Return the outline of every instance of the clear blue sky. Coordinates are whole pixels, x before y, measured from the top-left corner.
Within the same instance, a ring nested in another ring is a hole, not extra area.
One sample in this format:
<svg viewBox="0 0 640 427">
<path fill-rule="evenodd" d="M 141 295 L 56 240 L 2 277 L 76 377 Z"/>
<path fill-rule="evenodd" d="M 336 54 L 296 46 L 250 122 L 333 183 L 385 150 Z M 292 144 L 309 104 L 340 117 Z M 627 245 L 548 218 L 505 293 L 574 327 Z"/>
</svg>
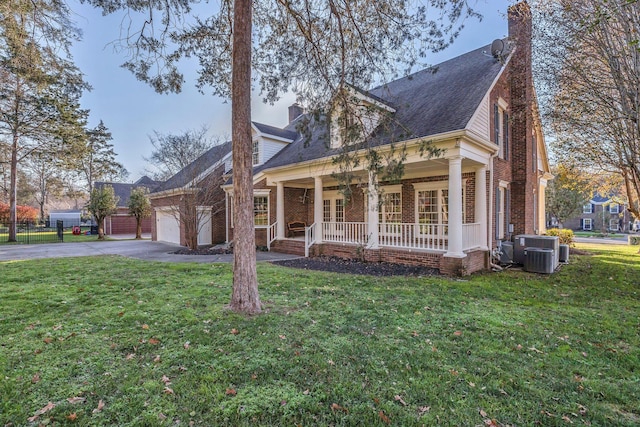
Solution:
<svg viewBox="0 0 640 427">
<path fill-rule="evenodd" d="M 134 182 L 144 173 L 145 163 L 143 156 L 149 156 L 152 148 L 148 137 L 155 131 L 174 134 L 207 125 L 212 135 L 230 135 L 231 104 L 209 94 L 201 94 L 195 88 L 195 72 L 186 73 L 187 80 L 180 94 L 159 95 L 149 86 L 139 81 L 129 72 L 119 66 L 126 60 L 124 52 L 117 52 L 108 44 L 120 37 L 123 12 L 105 17 L 96 9 L 89 6 L 73 3 L 74 20 L 83 32 L 83 40 L 74 46 L 73 54 L 76 65 L 81 69 L 93 90 L 82 97 L 82 107 L 90 110 L 89 126 L 94 128 L 102 119 L 112 134 L 114 147 L 120 161 L 130 173 L 129 181 Z M 494 39 L 506 37 L 508 31 L 506 17 L 507 6 L 515 1 L 507 0 L 475 0 L 475 7 L 483 16 L 483 21 L 469 19 L 460 36 L 452 46 L 444 51 L 426 58 L 427 63 L 436 64 L 466 52 L 491 43 Z M 287 107 L 295 100 L 295 95 L 288 93 L 274 106 L 262 104 L 259 96 L 254 96 L 252 120 L 279 127 L 286 126 L 288 117 Z"/>
</svg>

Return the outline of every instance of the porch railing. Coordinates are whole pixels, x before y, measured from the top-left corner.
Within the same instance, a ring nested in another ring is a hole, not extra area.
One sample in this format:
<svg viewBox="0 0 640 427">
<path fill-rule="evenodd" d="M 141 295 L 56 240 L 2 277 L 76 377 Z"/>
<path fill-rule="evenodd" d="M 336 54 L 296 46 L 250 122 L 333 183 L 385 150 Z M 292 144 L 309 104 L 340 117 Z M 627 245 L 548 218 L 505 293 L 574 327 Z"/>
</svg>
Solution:
<svg viewBox="0 0 640 427">
<path fill-rule="evenodd" d="M 270 250 L 271 243 L 276 240 L 277 236 L 277 222 L 275 222 L 269 226 L 267 230 L 267 249 Z"/>
<path fill-rule="evenodd" d="M 357 244 L 366 244 L 368 240 L 367 224 L 362 222 L 324 222 L 322 225 L 322 240 L 327 242 Z"/>
<path fill-rule="evenodd" d="M 394 224 L 384 223 L 379 225 L 379 242 L 381 246 L 385 246 L 402 248 L 446 251 L 448 246 L 448 224 Z"/>
<path fill-rule="evenodd" d="M 486 242 L 483 242 L 482 233 L 482 223 L 468 223 L 463 225 L 463 250 L 467 250 L 476 248 L 486 246 Z"/>
<path fill-rule="evenodd" d="M 305 228 L 305 257 L 309 257 L 309 250 L 312 245 L 316 243 L 317 237 L 317 227 L 316 223 L 314 223 L 309 226 Z"/>
</svg>

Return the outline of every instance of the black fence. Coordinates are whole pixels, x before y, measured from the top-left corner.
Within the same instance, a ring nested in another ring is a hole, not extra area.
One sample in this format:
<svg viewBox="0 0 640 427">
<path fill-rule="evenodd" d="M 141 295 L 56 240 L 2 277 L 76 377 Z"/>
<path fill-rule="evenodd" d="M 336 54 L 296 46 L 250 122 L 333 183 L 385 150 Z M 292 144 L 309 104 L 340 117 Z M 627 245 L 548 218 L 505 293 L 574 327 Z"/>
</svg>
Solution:
<svg viewBox="0 0 640 427">
<path fill-rule="evenodd" d="M 64 229 L 62 220 L 58 220 L 53 227 L 48 227 L 29 222 L 25 222 L 17 223 L 16 230 L 15 242 L 27 244 L 42 243 L 52 243 L 63 242 L 63 235 Z M 0 224 L 0 244 L 9 242 L 11 223 Z"/>
</svg>

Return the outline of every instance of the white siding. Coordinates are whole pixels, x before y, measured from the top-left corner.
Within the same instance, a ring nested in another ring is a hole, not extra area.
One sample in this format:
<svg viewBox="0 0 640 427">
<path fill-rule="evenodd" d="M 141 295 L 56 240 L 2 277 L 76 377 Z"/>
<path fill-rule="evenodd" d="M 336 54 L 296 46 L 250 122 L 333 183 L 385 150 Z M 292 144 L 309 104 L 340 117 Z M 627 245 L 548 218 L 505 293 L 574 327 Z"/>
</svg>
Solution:
<svg viewBox="0 0 640 427">
<path fill-rule="evenodd" d="M 260 148 L 261 152 L 260 153 L 260 164 L 264 163 L 270 159 L 287 145 L 287 143 L 273 140 L 271 139 L 265 138 L 261 140 Z"/>
<path fill-rule="evenodd" d="M 468 124 L 466 128 L 477 133 L 488 140 L 492 140 L 490 133 L 490 113 L 488 93 L 478 107 Z"/>
</svg>

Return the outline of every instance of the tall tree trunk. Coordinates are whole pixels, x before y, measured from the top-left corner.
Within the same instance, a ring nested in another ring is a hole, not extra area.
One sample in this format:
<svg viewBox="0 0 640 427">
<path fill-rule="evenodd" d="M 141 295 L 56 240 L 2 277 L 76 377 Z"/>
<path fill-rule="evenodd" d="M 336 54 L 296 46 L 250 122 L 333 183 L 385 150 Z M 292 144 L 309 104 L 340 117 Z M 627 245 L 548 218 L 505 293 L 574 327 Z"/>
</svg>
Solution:
<svg viewBox="0 0 640 427">
<path fill-rule="evenodd" d="M 136 234 L 135 239 L 141 239 L 142 229 L 142 217 L 138 216 L 137 218 L 136 216 Z"/>
<path fill-rule="evenodd" d="M 256 315 L 262 310 L 258 290 L 256 263 L 255 231 L 253 213 L 253 184 L 251 118 L 251 53 L 252 7 L 251 0 L 235 0 L 234 5 L 232 74 L 232 138 L 234 209 L 234 253 L 233 288 L 230 307 L 233 311 Z"/>
<path fill-rule="evenodd" d="M 11 157 L 10 174 L 10 202 L 9 231 L 8 242 L 17 242 L 17 162 L 18 142 L 19 136 L 14 132 L 12 143 Z"/>
<path fill-rule="evenodd" d="M 97 218 L 98 226 L 98 240 L 105 240 L 104 227 L 104 223 L 105 217 L 100 217 L 102 218 Z"/>
</svg>

